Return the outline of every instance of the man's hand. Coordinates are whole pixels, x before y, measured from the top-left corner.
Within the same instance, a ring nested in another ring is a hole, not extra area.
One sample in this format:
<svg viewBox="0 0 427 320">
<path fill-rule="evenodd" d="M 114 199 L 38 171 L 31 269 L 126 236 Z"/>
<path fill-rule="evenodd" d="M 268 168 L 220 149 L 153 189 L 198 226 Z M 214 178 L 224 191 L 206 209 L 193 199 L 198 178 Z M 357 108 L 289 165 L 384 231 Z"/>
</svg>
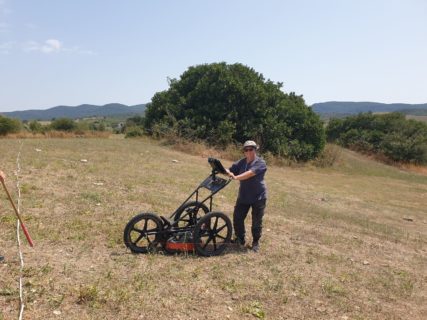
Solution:
<svg viewBox="0 0 427 320">
<path fill-rule="evenodd" d="M 226 169 L 226 171 L 229 177 L 230 177 L 234 180 L 235 179 L 235 175 L 228 169 Z"/>
<path fill-rule="evenodd" d="M 4 181 L 6 177 L 4 173 L 0 170 L 0 180 L 4 182 Z"/>
<path fill-rule="evenodd" d="M 239 175 L 233 177 L 233 179 L 241 181 L 244 180 L 246 180 L 255 176 L 256 175 L 253 171 L 249 170 Z"/>
</svg>

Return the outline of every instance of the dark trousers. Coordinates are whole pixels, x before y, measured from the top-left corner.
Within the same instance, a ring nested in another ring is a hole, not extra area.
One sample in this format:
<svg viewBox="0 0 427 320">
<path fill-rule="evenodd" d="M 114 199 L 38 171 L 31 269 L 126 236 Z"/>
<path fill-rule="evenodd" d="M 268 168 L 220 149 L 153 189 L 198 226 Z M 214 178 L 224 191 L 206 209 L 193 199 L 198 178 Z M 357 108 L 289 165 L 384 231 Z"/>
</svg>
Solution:
<svg viewBox="0 0 427 320">
<path fill-rule="evenodd" d="M 266 199 L 261 199 L 250 205 L 248 204 L 239 203 L 237 200 L 235 207 L 233 217 L 233 221 L 235 234 L 238 239 L 245 240 L 245 227 L 244 222 L 246 218 L 250 208 L 252 208 L 252 227 L 251 229 L 252 233 L 253 241 L 256 242 L 261 238 L 262 230 L 262 220 L 264 212 L 266 205 Z"/>
</svg>

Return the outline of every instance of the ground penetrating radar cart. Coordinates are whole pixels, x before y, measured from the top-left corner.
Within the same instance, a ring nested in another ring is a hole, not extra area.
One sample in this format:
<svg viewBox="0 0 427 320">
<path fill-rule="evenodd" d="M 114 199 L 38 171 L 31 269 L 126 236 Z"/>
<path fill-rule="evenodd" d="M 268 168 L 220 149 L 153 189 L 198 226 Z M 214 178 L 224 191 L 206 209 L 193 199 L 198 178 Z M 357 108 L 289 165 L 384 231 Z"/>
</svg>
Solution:
<svg viewBox="0 0 427 320">
<path fill-rule="evenodd" d="M 232 234 L 232 227 L 230 219 L 223 212 L 212 211 L 212 204 L 214 195 L 228 185 L 231 180 L 218 177 L 218 174 L 227 174 L 226 170 L 218 159 L 213 158 L 209 158 L 208 161 L 212 169 L 211 173 L 175 211 L 169 218 L 152 213 L 144 212 L 137 215 L 129 221 L 124 230 L 124 243 L 133 253 L 146 253 L 156 251 L 159 247 L 163 247 L 165 251 L 170 253 L 191 251 L 203 256 L 212 256 L 221 254 L 230 242 Z M 210 192 L 207 197 L 201 198 L 199 192 L 202 188 L 206 189 Z M 209 207 L 204 203 L 208 203 Z"/>
</svg>

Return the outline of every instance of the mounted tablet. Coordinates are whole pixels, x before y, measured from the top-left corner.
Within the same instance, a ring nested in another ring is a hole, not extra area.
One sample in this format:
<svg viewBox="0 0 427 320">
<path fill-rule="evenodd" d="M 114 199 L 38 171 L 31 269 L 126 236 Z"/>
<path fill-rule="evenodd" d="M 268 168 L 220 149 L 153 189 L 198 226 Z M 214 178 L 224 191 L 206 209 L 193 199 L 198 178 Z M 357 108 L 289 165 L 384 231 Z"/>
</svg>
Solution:
<svg viewBox="0 0 427 320">
<path fill-rule="evenodd" d="M 226 170 L 225 169 L 220 161 L 220 160 L 213 158 L 208 158 L 208 161 L 212 168 L 214 174 L 216 173 L 227 174 Z"/>
</svg>

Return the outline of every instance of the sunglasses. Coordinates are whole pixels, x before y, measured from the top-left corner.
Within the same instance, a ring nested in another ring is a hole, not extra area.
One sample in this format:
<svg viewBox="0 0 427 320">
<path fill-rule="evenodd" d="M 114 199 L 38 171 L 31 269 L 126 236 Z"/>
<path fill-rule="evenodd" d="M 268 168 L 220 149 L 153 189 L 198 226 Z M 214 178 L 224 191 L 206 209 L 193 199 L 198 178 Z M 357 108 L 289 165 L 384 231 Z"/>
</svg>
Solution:
<svg viewBox="0 0 427 320">
<path fill-rule="evenodd" d="M 256 149 L 254 148 L 246 148 L 245 147 L 244 152 L 254 151 Z"/>
</svg>

